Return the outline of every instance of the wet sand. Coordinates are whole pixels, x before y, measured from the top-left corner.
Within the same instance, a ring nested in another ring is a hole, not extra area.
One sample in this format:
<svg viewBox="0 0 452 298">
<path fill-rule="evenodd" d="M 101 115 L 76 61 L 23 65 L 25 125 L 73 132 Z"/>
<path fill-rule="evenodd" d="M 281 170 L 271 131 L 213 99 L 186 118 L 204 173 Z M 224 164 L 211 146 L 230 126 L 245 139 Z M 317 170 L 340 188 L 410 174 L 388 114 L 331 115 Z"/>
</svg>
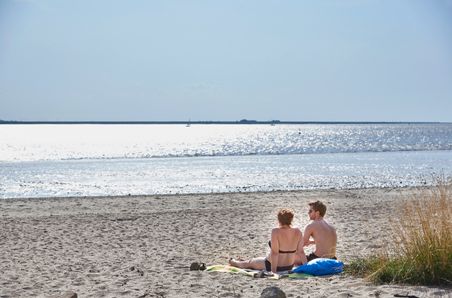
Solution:
<svg viewBox="0 0 452 298">
<path fill-rule="evenodd" d="M 264 256 L 271 229 L 276 223 L 275 213 L 279 207 L 291 207 L 296 211 L 295 226 L 304 227 L 308 222 L 307 203 L 318 199 L 324 201 L 328 208 L 325 219 L 337 227 L 338 235 L 337 257 L 346 262 L 356 257 L 374 253 L 388 242 L 389 218 L 397 216 L 397 205 L 402 196 L 407 196 L 414 189 L 359 189 L 283 192 L 121 197 L 61 198 L 0 200 L 0 297 L 56 297 L 69 290 L 76 292 L 80 297 L 258 297 L 266 286 L 278 286 L 290 297 L 392 297 L 396 294 L 424 297 L 439 296 L 452 297 L 452 289 L 429 287 L 389 285 L 377 286 L 359 278 L 355 278 L 344 274 L 326 277 L 314 277 L 304 280 L 287 280 L 254 279 L 250 277 L 217 272 L 189 271 L 191 262 L 199 261 L 210 264 L 227 264 L 229 257 L 243 257 Z"/>
</svg>

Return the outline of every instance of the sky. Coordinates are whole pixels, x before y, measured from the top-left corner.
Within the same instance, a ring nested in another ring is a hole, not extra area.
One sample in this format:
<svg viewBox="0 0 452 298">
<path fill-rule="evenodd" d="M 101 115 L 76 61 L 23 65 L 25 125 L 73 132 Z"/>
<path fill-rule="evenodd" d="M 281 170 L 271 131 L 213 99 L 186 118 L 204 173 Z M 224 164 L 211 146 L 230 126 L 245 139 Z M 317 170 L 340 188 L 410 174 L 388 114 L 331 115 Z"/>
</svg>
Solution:
<svg viewBox="0 0 452 298">
<path fill-rule="evenodd" d="M 238 120 L 242 119 L 310 121 L 431 121 L 452 122 L 452 0 L 347 0 L 311 1 L 223 0 L 213 1 L 167 0 L 143 1 L 77 0 L 0 0 L 0 120 L 65 121 L 90 121 Z"/>
</svg>

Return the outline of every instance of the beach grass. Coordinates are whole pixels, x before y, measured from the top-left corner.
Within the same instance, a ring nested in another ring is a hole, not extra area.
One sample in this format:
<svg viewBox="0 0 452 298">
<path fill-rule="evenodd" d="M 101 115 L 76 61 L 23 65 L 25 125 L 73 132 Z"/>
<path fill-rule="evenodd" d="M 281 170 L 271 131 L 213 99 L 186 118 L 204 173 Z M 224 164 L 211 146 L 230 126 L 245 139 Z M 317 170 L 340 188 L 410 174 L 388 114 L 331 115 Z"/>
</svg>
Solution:
<svg viewBox="0 0 452 298">
<path fill-rule="evenodd" d="M 436 187 L 429 189 L 420 189 L 413 197 L 404 199 L 400 211 L 400 217 L 391 220 L 393 224 L 393 230 L 388 232 L 388 238 L 389 244 L 386 248 L 375 255 L 353 260 L 346 267 L 346 271 L 354 276 L 365 277 L 378 284 L 387 283 L 396 283 L 420 285 L 452 285 L 452 208 L 451 185 L 442 177 L 438 182 Z M 397 206 L 388 206 L 388 208 L 397 208 Z"/>
</svg>

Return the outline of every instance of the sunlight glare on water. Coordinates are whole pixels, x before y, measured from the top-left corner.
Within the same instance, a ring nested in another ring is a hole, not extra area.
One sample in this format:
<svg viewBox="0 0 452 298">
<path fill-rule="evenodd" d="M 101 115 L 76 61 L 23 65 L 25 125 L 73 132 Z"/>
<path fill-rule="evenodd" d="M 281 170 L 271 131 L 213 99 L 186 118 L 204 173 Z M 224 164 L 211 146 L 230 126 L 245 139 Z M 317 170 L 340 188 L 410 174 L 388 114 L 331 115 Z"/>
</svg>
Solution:
<svg viewBox="0 0 452 298">
<path fill-rule="evenodd" d="M 426 150 L 452 150 L 452 124 L 360 125 L 312 125 L 192 125 L 188 128 L 183 125 L 0 125 L 0 161 L 23 161 L 85 159 L 102 159 L 205 156 L 224 156 L 288 154 L 305 154 L 351 152 L 413 151 Z"/>
<path fill-rule="evenodd" d="M 105 195 L 192 193 L 344 188 L 397 187 L 431 184 L 433 175 L 440 173 L 452 176 L 452 124 L 344 125 L 314 125 L 192 125 L 188 128 L 184 125 L 0 125 L 0 198 L 42 197 L 49 196 L 55 197 Z"/>
</svg>

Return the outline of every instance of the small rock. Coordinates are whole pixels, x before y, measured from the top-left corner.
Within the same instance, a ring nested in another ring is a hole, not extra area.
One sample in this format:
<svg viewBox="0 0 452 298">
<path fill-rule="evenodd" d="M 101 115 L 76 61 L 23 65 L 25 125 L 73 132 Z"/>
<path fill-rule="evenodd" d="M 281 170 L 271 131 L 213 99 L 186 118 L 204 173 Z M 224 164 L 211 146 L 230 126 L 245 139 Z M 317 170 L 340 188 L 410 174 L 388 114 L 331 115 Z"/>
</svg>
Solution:
<svg viewBox="0 0 452 298">
<path fill-rule="evenodd" d="M 276 287 L 272 286 L 274 287 L 268 287 L 263 290 L 260 297 L 263 298 L 286 298 L 286 295 L 280 288 Z"/>
<path fill-rule="evenodd" d="M 68 291 L 64 293 L 61 297 L 62 298 L 76 298 L 78 297 L 76 293 L 71 291 Z"/>
<path fill-rule="evenodd" d="M 137 272 L 140 276 L 144 276 L 144 272 L 140 269 L 135 270 L 137 271 Z"/>
</svg>

